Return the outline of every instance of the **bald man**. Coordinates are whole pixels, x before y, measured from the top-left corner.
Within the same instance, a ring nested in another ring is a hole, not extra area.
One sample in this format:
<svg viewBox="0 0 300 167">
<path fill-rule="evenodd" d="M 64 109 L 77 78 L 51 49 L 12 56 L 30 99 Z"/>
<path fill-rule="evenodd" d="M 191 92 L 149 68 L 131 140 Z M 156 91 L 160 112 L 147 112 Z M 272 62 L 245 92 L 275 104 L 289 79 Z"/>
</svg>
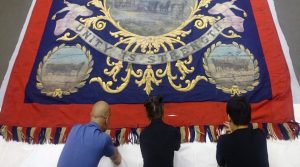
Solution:
<svg viewBox="0 0 300 167">
<path fill-rule="evenodd" d="M 109 123 L 110 113 L 110 108 L 108 104 L 104 101 L 100 101 L 95 103 L 92 110 L 90 114 L 92 120 L 88 123 L 83 125 L 75 125 L 68 136 L 66 143 L 63 149 L 58 162 L 58 167 L 97 167 L 100 160 L 103 156 L 110 157 L 112 161 L 115 165 L 119 165 L 121 162 L 121 157 L 117 149 L 113 144 L 111 139 L 109 135 L 105 133 L 107 129 Z"/>
</svg>

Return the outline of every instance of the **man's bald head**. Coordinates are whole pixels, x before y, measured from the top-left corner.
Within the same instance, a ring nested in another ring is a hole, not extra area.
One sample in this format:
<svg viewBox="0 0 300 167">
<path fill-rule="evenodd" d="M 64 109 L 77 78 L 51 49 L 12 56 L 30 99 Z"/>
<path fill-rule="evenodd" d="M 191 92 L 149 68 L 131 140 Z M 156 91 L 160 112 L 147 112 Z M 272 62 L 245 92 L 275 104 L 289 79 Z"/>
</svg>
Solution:
<svg viewBox="0 0 300 167">
<path fill-rule="evenodd" d="M 108 104 L 104 101 L 99 101 L 95 103 L 92 109 L 91 113 L 91 117 L 104 116 L 106 117 L 109 113 L 110 109 Z"/>
<path fill-rule="evenodd" d="M 106 121 L 108 121 L 110 114 L 110 108 L 108 104 L 104 101 L 99 101 L 95 103 L 90 114 L 91 116 L 91 121 L 93 121 L 100 125 L 102 129 L 103 128 L 106 129 L 108 125 L 107 126 L 108 122 Z"/>
</svg>

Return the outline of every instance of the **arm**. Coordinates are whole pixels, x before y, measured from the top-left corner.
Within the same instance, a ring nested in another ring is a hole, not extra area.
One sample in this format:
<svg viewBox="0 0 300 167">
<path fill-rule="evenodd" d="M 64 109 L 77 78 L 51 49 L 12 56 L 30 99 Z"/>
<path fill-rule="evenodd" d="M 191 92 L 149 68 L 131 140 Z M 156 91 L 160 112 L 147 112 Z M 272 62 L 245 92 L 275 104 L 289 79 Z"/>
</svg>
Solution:
<svg viewBox="0 0 300 167">
<path fill-rule="evenodd" d="M 110 158 L 115 165 L 119 165 L 121 163 L 121 159 L 122 159 L 120 154 L 118 150 L 113 144 L 111 138 L 107 135 L 105 148 L 104 151 L 104 155 L 108 157 L 110 157 Z"/>
<path fill-rule="evenodd" d="M 222 136 L 221 136 L 218 141 L 217 145 L 216 158 L 217 162 L 220 167 L 225 166 L 225 160 L 222 153 L 223 149 L 222 151 L 222 143 L 223 145 L 222 140 Z"/>
<path fill-rule="evenodd" d="M 177 151 L 180 149 L 181 137 L 180 131 L 177 129 L 176 128 L 175 135 L 175 145 L 174 149 Z"/>
<path fill-rule="evenodd" d="M 267 141 L 265 136 L 263 132 L 263 130 L 262 132 L 259 128 L 258 131 L 259 131 L 261 135 L 260 134 L 261 138 L 261 144 L 263 144 L 259 147 L 262 148 L 262 155 L 261 155 L 264 167 L 269 167 L 268 154 L 267 145 Z"/>
<path fill-rule="evenodd" d="M 145 158 L 144 153 L 145 155 L 145 148 L 144 144 L 143 131 L 142 131 L 140 135 L 140 148 L 143 160 Z"/>
<path fill-rule="evenodd" d="M 265 139 L 264 153 L 265 157 L 264 155 L 264 162 L 266 167 L 269 167 L 268 154 L 266 141 Z"/>
<path fill-rule="evenodd" d="M 120 164 L 122 159 L 120 154 L 117 148 L 115 148 L 115 152 L 114 152 L 113 156 L 110 157 L 110 158 L 115 165 L 119 165 Z"/>
</svg>

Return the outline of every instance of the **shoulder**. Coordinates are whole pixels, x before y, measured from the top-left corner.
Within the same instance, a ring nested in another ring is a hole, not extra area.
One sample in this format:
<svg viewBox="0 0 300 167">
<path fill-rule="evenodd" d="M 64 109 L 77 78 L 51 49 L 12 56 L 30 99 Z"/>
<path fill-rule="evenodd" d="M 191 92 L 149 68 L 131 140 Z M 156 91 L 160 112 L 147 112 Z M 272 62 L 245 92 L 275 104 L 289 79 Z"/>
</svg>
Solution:
<svg viewBox="0 0 300 167">
<path fill-rule="evenodd" d="M 111 137 L 106 133 L 105 132 L 101 132 L 99 135 L 100 138 L 106 141 L 111 141 Z"/>
<path fill-rule="evenodd" d="M 78 128 L 84 125 L 79 124 L 76 124 L 71 128 L 74 129 Z"/>
<path fill-rule="evenodd" d="M 180 141 L 180 136 L 181 136 L 179 128 L 175 127 L 171 125 L 165 124 L 165 129 L 166 131 L 165 132 L 171 136 L 176 138 L 177 140 L 177 137 Z"/>
<path fill-rule="evenodd" d="M 143 128 L 140 134 L 140 137 L 143 138 L 145 136 L 147 136 L 149 129 L 149 127 L 144 127 L 146 128 Z"/>
<path fill-rule="evenodd" d="M 258 128 L 257 129 L 253 129 L 251 130 L 253 135 L 264 137 L 265 137 L 265 133 L 263 132 L 264 131 Z"/>
<path fill-rule="evenodd" d="M 223 134 L 225 135 L 221 135 L 218 140 L 219 141 L 225 141 L 229 139 L 230 138 L 230 134 Z"/>
<path fill-rule="evenodd" d="M 108 146 L 113 146 L 113 142 L 112 139 L 107 133 L 103 132 L 101 133 L 96 137 L 95 135 L 94 141 L 99 143 L 100 145 L 104 145 L 105 147 Z"/>
<path fill-rule="evenodd" d="M 92 138 L 93 138 L 99 141 L 110 141 L 111 139 L 110 135 L 105 132 L 102 131 L 96 127 L 94 127 L 88 126 L 89 130 L 88 131 Z"/>
<path fill-rule="evenodd" d="M 225 135 L 221 135 L 218 139 L 217 143 L 219 144 L 217 145 L 221 144 L 221 146 L 224 142 L 225 143 L 229 142 L 232 135 L 233 134 L 223 134 Z"/>
<path fill-rule="evenodd" d="M 142 127 L 141 134 L 143 134 L 147 133 L 147 130 L 148 132 L 150 128 L 149 127 L 148 125 L 147 127 L 143 128 Z"/>
<path fill-rule="evenodd" d="M 163 122 L 163 125 L 168 129 L 172 131 L 177 131 L 178 129 L 177 128 L 173 126 Z"/>
<path fill-rule="evenodd" d="M 73 126 L 72 127 L 70 131 L 70 133 L 75 133 L 75 131 L 79 131 L 77 130 L 81 128 L 80 127 L 84 126 L 80 124 L 76 124 Z"/>
<path fill-rule="evenodd" d="M 103 137 L 105 141 L 106 144 L 109 145 L 113 145 L 113 143 L 112 139 L 107 133 L 103 133 L 104 135 L 104 137 Z"/>
<path fill-rule="evenodd" d="M 228 147 L 232 147 L 231 146 L 234 141 L 233 139 L 232 141 L 232 134 L 223 134 L 225 135 L 221 135 L 218 139 L 217 144 L 217 149 L 218 151 L 222 150 L 226 150 Z"/>
<path fill-rule="evenodd" d="M 84 124 L 76 124 L 72 127 L 72 131 L 74 129 L 86 128 L 94 126 L 91 122 L 90 123 Z"/>
<path fill-rule="evenodd" d="M 255 138 L 260 139 L 264 139 L 265 140 L 266 139 L 266 135 L 265 134 L 261 129 L 257 128 L 258 129 L 254 129 L 252 130 L 252 134 Z"/>
</svg>

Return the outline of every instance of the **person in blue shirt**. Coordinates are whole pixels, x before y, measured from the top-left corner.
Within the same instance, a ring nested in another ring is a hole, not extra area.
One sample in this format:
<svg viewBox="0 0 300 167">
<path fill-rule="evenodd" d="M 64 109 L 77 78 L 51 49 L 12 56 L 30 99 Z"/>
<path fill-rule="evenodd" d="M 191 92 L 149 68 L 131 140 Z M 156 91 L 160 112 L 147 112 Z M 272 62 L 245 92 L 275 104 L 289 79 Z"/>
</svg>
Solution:
<svg viewBox="0 0 300 167">
<path fill-rule="evenodd" d="M 102 156 L 106 156 L 111 158 L 112 162 L 118 166 L 121 162 L 121 156 L 116 147 L 113 145 L 112 140 L 109 135 L 105 133 L 107 129 L 109 123 L 110 113 L 110 108 L 108 104 L 104 101 L 100 101 L 95 103 L 92 110 L 90 114 L 91 118 L 90 122 L 86 124 L 73 126 L 69 134 L 65 145 L 59 158 L 57 166 L 60 167 L 97 167 L 100 160 Z"/>
</svg>

